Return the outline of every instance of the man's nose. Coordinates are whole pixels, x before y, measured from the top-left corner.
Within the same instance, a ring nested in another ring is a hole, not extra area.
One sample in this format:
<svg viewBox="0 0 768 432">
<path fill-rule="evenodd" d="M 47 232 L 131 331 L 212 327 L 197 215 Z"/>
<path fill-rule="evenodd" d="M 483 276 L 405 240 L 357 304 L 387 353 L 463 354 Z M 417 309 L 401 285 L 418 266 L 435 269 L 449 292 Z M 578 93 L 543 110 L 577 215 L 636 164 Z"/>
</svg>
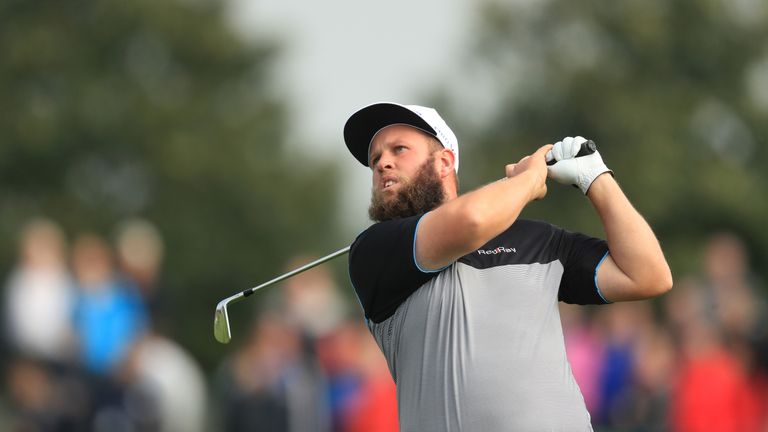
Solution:
<svg viewBox="0 0 768 432">
<path fill-rule="evenodd" d="M 379 172 L 383 172 L 385 170 L 392 169 L 393 167 L 393 162 L 392 158 L 388 155 L 384 154 L 382 154 L 376 164 L 375 167 Z"/>
</svg>

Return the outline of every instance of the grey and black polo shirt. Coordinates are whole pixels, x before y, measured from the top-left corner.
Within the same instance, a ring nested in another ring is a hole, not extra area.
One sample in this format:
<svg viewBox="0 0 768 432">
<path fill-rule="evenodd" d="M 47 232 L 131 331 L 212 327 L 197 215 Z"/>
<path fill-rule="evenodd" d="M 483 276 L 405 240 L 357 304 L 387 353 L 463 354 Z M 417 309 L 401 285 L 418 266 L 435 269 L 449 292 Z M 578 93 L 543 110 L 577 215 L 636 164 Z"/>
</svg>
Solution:
<svg viewBox="0 0 768 432">
<path fill-rule="evenodd" d="M 462 257 L 444 269 L 432 272 L 422 270 L 415 259 L 415 235 L 422 215 L 375 224 L 358 236 L 352 246 L 349 259 L 350 277 L 365 314 L 368 326 L 384 354 L 397 388 L 401 432 L 456 431 L 591 431 L 590 417 L 566 356 L 557 301 L 580 304 L 606 304 L 597 286 L 597 269 L 609 252 L 605 241 L 565 230 L 544 222 L 521 220 L 479 249 Z"/>
</svg>

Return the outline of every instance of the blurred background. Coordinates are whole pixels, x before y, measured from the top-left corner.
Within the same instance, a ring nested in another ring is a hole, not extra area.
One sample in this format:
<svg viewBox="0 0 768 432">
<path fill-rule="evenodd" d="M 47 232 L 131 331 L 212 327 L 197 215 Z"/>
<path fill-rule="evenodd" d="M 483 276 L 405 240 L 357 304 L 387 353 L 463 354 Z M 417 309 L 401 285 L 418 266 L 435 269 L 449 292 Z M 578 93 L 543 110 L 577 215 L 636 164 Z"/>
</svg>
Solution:
<svg viewBox="0 0 768 432">
<path fill-rule="evenodd" d="M 561 307 L 567 352 L 597 431 L 768 431 L 768 313 L 766 309 L 768 238 L 768 4 L 762 0 L 584 0 L 437 1 L 372 3 L 343 0 L 304 4 L 271 0 L 195 0 L 74 2 L 5 0 L 0 5 L 0 256 L 2 319 L 0 431 L 396 431 L 394 386 L 378 349 L 362 324 L 343 258 L 269 289 L 230 309 L 233 342 L 218 345 L 212 335 L 213 309 L 221 299 L 351 243 L 368 223 L 369 172 L 348 155 L 340 135 L 345 119 L 359 107 L 375 101 L 391 100 L 437 107 L 461 141 L 461 187 L 465 192 L 502 176 L 505 164 L 570 134 L 593 138 L 624 190 L 657 233 L 675 275 L 675 289 L 657 300 L 600 307 Z M 546 199 L 530 205 L 522 216 L 547 220 L 571 230 L 603 236 L 590 203 L 570 188 L 552 186 Z"/>
</svg>

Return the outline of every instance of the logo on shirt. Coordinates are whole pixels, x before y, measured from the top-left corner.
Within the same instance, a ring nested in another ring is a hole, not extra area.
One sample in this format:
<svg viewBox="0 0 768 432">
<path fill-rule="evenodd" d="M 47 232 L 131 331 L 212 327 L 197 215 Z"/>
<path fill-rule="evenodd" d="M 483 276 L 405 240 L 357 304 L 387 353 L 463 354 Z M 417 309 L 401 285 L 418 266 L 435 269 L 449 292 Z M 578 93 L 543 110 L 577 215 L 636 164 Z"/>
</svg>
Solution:
<svg viewBox="0 0 768 432">
<path fill-rule="evenodd" d="M 517 253 L 516 248 L 507 248 L 503 246 L 501 246 L 494 249 L 486 250 L 481 249 L 477 250 L 478 254 L 483 255 L 494 255 L 502 253 Z"/>
</svg>

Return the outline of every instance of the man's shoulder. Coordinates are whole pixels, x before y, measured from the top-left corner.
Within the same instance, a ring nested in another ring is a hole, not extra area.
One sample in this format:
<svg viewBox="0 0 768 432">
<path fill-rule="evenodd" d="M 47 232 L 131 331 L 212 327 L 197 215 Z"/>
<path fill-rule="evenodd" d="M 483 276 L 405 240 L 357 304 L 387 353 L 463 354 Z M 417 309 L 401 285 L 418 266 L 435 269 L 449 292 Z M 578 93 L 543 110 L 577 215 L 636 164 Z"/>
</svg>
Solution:
<svg viewBox="0 0 768 432">
<path fill-rule="evenodd" d="M 351 281 L 365 312 L 365 316 L 378 323 L 390 316 L 404 300 L 436 274 L 422 272 L 415 263 L 413 252 L 416 227 L 421 215 L 377 223 L 369 227 L 360 234 L 352 245 L 349 258 L 349 271 Z"/>
<path fill-rule="evenodd" d="M 361 241 L 361 240 L 373 237 L 376 238 L 392 238 L 400 234 L 415 230 L 415 228 L 423 214 L 419 214 L 410 217 L 394 219 L 385 221 L 377 222 L 371 225 L 358 234 L 353 244 L 353 246 Z"/>
</svg>

